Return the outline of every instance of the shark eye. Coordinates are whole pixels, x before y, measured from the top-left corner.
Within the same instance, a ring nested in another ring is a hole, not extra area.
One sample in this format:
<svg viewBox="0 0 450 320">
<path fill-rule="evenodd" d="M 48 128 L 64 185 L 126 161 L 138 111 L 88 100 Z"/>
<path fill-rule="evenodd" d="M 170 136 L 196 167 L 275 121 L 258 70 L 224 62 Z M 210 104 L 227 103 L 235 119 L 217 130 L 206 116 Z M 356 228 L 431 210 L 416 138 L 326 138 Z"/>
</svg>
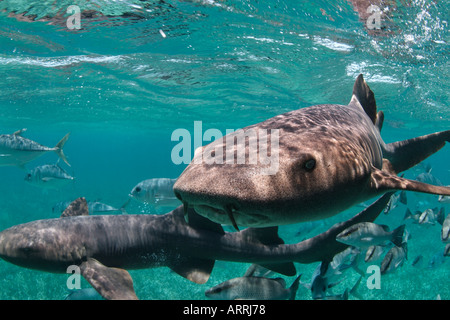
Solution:
<svg viewBox="0 0 450 320">
<path fill-rule="evenodd" d="M 306 171 L 311 171 L 315 168 L 316 164 L 316 160 L 314 159 L 310 159 L 308 160 L 304 163 L 304 167 Z"/>
</svg>

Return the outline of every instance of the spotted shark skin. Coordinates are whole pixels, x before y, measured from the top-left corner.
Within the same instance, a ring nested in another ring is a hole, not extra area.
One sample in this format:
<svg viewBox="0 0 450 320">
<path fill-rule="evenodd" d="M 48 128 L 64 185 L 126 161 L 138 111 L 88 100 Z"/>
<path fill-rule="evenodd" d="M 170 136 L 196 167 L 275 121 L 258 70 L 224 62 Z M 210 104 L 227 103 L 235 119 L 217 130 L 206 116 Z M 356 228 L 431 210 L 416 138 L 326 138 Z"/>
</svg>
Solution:
<svg viewBox="0 0 450 320">
<path fill-rule="evenodd" d="M 245 130 L 265 130 L 270 137 L 271 130 L 279 129 L 278 170 L 273 175 L 261 174 L 264 166 L 260 164 L 217 163 L 207 163 L 198 158 L 206 148 L 217 150 L 229 148 L 226 136 L 213 142 L 196 153 L 192 161 L 180 176 L 174 186 L 174 193 L 183 203 L 185 207 L 194 208 L 196 212 L 217 223 L 233 225 L 237 230 L 239 226 L 254 227 L 264 227 L 282 225 L 327 218 L 366 200 L 392 190 L 406 190 L 445 195 L 450 194 L 450 188 L 430 185 L 401 178 L 397 174 L 415 165 L 440 149 L 450 140 L 450 130 L 389 144 L 384 143 L 380 134 L 384 118 L 383 111 L 377 111 L 374 95 L 360 74 L 355 81 L 352 98 L 348 105 L 325 104 L 296 110 L 276 116 L 265 121 L 242 129 Z M 235 150 L 243 148 L 249 154 L 249 143 L 234 145 Z"/>
</svg>

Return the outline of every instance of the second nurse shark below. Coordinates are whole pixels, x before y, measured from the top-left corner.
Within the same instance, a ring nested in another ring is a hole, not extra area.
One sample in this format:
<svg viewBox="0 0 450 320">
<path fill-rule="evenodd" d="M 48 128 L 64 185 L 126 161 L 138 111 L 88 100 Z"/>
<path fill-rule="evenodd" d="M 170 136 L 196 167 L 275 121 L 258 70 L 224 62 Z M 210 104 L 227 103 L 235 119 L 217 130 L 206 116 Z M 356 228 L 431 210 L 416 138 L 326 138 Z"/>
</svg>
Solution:
<svg viewBox="0 0 450 320">
<path fill-rule="evenodd" d="M 270 142 L 272 130 L 279 130 L 278 147 L 270 152 L 278 152 L 278 169 L 272 174 L 267 174 L 267 166 L 261 163 L 253 164 L 248 161 L 240 165 L 236 158 L 243 149 L 247 157 L 256 151 L 261 159 L 261 150 L 249 149 L 256 143 L 257 135 L 249 135 L 248 140 L 239 138 L 235 144 L 236 133 L 222 137 L 197 151 L 192 161 L 177 180 L 174 186 L 175 195 L 183 202 L 185 208 L 194 208 L 196 212 L 215 222 L 234 226 L 261 227 L 282 225 L 327 218 L 378 195 L 394 190 L 408 190 L 433 194 L 450 195 L 450 187 L 432 185 L 402 178 L 396 175 L 419 163 L 443 147 L 450 139 L 450 130 L 427 135 L 403 141 L 385 144 L 380 135 L 384 117 L 382 111 L 377 112 L 374 95 L 360 74 L 355 81 L 352 98 L 348 105 L 327 104 L 311 106 L 279 115 L 260 123 L 244 128 L 243 132 L 265 132 Z M 224 158 L 229 156 L 229 148 L 237 161 L 203 161 L 206 157 L 219 154 Z"/>
<path fill-rule="evenodd" d="M 336 241 L 336 235 L 355 223 L 375 220 L 389 201 L 391 194 L 387 193 L 367 208 L 347 221 L 335 224 L 328 230 L 314 237 L 295 244 L 285 244 L 278 236 L 278 227 L 260 228 L 251 228 L 238 232 L 224 232 L 221 226 L 195 213 L 193 209 L 188 209 L 189 225 L 185 220 L 182 206 L 164 215 L 107 215 L 89 216 L 87 203 L 84 198 L 77 199 L 65 210 L 60 218 L 34 221 L 8 228 L 0 233 L 0 257 L 6 261 L 23 267 L 64 274 L 71 265 L 79 266 L 81 274 L 105 299 L 137 299 L 131 277 L 125 269 L 137 269 L 167 266 L 177 273 L 196 283 L 206 283 L 214 266 L 215 260 L 255 263 L 269 269 L 292 277 L 296 272 L 293 262 L 308 263 L 319 261 L 329 261 L 339 252 L 345 250 L 348 246 Z"/>
</svg>

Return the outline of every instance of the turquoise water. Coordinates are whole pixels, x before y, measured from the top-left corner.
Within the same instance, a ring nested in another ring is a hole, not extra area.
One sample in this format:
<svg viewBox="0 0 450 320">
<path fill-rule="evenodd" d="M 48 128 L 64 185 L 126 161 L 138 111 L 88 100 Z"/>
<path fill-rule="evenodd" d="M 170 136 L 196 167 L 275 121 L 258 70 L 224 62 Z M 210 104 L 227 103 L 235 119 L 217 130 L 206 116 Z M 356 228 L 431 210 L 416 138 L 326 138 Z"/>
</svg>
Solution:
<svg viewBox="0 0 450 320">
<path fill-rule="evenodd" d="M 63 168 L 76 177 L 76 181 L 60 190 L 42 190 L 23 181 L 26 171 L 13 167 L 0 167 L 0 230 L 27 221 L 58 217 L 51 209 L 56 203 L 84 196 L 89 200 L 98 200 L 119 207 L 126 201 L 133 186 L 145 179 L 163 177 L 176 178 L 187 165 L 174 165 L 170 153 L 176 142 L 171 141 L 171 133 L 180 127 L 193 132 L 194 121 L 202 121 L 203 129 L 237 129 L 288 111 L 321 103 L 348 104 L 356 75 L 362 73 L 375 94 L 378 106 L 386 114 L 382 135 L 387 143 L 450 128 L 450 109 L 448 105 L 449 71 L 448 21 L 449 9 L 445 1 L 417 0 L 391 2 L 376 34 L 365 26 L 363 9 L 358 13 L 350 1 L 116 1 L 0 1 L 0 133 L 9 133 L 27 127 L 26 137 L 52 147 L 69 131 L 71 136 L 64 149 L 72 166 Z M 381 276 L 381 289 L 370 290 L 364 284 L 358 289 L 364 299 L 421 299 L 450 298 L 448 257 L 431 267 L 427 264 L 445 248 L 439 237 L 441 226 L 420 227 L 409 220 L 405 222 L 411 237 L 408 243 L 408 261 L 394 273 Z M 217 262 L 210 279 L 206 285 L 194 284 L 165 268 L 131 271 L 137 295 L 142 299 L 204 299 L 205 289 L 228 279 L 243 275 L 249 264 Z M 67 275 L 46 273 L 22 268 L 0 261 L 0 299 L 63 299 L 67 293 Z M 424 162 L 432 166 L 432 174 L 446 185 L 450 184 L 449 145 Z M 95 14 L 81 16 L 81 29 L 68 30 L 66 8 L 75 3 L 81 11 Z M 394 227 L 401 225 L 406 206 L 401 205 L 376 221 Z M 408 207 L 413 211 L 421 200 L 424 206 L 450 206 L 436 203 L 436 197 L 408 194 Z M 350 270 L 333 291 L 336 295 L 353 286 L 360 275 Z M 281 227 L 279 236 L 293 244 L 304 238 L 296 235 L 299 225 Z M 356 207 L 324 222 L 308 237 L 359 211 L 362 207 Z M 26 165 L 28 171 L 39 165 L 57 162 L 56 154 L 48 154 Z M 309 282 L 317 264 L 297 265 L 297 271 L 303 273 L 302 282 Z M 133 201 L 127 210 L 131 213 L 146 213 L 147 207 Z M 311 299 L 311 292 L 301 286 L 296 299 Z M 417 268 L 411 264 L 421 253 L 425 262 Z M 421 169 L 405 172 L 405 177 L 414 179 Z M 352 1 L 360 3 L 355 7 L 368 8 L 368 1 Z M 289 286 L 295 278 L 284 277 Z"/>
</svg>

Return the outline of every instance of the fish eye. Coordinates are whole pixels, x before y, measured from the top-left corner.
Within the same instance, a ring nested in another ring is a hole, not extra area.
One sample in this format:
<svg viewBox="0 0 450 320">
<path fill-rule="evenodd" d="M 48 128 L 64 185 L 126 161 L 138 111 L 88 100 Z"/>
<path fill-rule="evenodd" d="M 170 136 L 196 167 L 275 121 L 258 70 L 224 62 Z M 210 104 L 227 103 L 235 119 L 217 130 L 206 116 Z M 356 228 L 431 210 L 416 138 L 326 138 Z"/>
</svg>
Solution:
<svg viewBox="0 0 450 320">
<path fill-rule="evenodd" d="M 135 191 L 139 193 L 142 189 L 140 188 L 142 187 L 137 187 L 136 186 Z"/>
<path fill-rule="evenodd" d="M 305 160 L 304 167 L 306 171 L 311 171 L 315 168 L 316 164 L 316 160 L 314 159 L 308 159 L 306 162 Z"/>
</svg>

